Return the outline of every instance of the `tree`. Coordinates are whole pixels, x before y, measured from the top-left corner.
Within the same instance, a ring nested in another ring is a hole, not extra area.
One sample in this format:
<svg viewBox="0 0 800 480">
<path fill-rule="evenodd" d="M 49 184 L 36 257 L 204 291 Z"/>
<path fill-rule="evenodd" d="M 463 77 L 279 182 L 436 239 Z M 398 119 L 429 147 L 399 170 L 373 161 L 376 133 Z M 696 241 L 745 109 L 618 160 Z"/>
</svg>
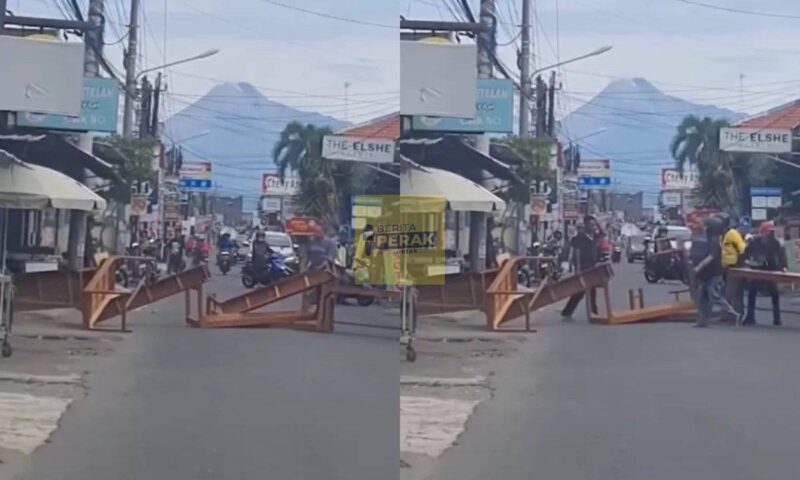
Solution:
<svg viewBox="0 0 800 480">
<path fill-rule="evenodd" d="M 556 173 L 550 166 L 551 146 L 551 141 L 543 138 L 537 138 L 510 136 L 503 139 L 498 142 L 506 145 L 516 152 L 521 158 L 521 162 L 514 166 L 515 173 L 523 181 L 523 185 L 512 185 L 504 197 L 509 200 L 526 204 L 530 201 L 531 188 L 543 182 L 547 182 L 552 187 L 556 187 Z"/>
<path fill-rule="evenodd" d="M 130 202 L 131 191 L 129 187 L 139 182 L 150 181 L 154 172 L 153 163 L 155 140 L 148 139 L 129 138 L 115 135 L 108 139 L 108 143 L 121 154 L 124 160 L 116 167 L 118 172 L 127 185 L 116 185 L 109 190 L 108 198 L 125 203 Z"/>
<path fill-rule="evenodd" d="M 332 133 L 329 128 L 319 128 L 313 125 L 303 125 L 298 122 L 291 122 L 283 130 L 279 140 L 273 148 L 272 156 L 282 179 L 288 171 L 295 172 L 299 178 L 299 188 L 294 200 L 305 214 L 315 217 L 330 225 L 336 225 L 339 208 L 346 203 L 349 196 L 362 192 L 374 181 L 375 173 L 361 166 L 354 166 L 347 163 L 327 160 L 322 157 L 322 142 L 324 136 Z"/>
</svg>

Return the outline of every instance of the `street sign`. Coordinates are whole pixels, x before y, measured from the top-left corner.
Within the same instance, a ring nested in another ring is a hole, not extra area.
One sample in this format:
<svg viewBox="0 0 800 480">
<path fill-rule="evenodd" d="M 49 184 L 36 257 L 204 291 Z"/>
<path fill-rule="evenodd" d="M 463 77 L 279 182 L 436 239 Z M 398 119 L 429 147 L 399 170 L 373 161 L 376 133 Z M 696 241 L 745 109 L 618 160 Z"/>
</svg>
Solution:
<svg viewBox="0 0 800 480">
<path fill-rule="evenodd" d="M 21 127 L 27 127 L 58 130 L 106 132 L 117 132 L 119 89 L 114 79 L 102 78 L 83 78 L 82 114 L 78 117 L 21 112 L 17 116 L 17 125 Z"/>
<path fill-rule="evenodd" d="M 583 187 L 606 187 L 610 186 L 610 177 L 595 177 L 581 176 L 578 180 L 578 184 Z"/>
<path fill-rule="evenodd" d="M 513 132 L 514 89 L 511 79 L 479 79 L 477 85 L 477 94 L 476 115 L 472 118 L 417 116 L 412 117 L 412 130 L 423 131 L 440 131 L 470 133 L 484 132 L 509 133 Z"/>
<path fill-rule="evenodd" d="M 207 191 L 211 189 L 213 185 L 212 178 L 212 163 L 207 161 L 199 162 L 184 162 L 180 171 L 180 178 L 178 184 L 181 191 Z"/>
<path fill-rule="evenodd" d="M 212 180 L 195 179 L 187 178 L 183 178 L 179 180 L 179 188 L 184 191 L 209 191 L 212 187 Z"/>
<path fill-rule="evenodd" d="M 750 192 L 752 196 L 765 196 L 763 197 L 778 196 L 778 197 L 782 196 L 783 192 L 782 188 L 778 187 L 751 187 Z"/>
<path fill-rule="evenodd" d="M 755 128 L 727 127 L 720 129 L 720 150 L 734 152 L 771 153 L 777 154 L 782 153 L 788 153 L 792 151 L 792 134 L 790 129 Z"/>
</svg>

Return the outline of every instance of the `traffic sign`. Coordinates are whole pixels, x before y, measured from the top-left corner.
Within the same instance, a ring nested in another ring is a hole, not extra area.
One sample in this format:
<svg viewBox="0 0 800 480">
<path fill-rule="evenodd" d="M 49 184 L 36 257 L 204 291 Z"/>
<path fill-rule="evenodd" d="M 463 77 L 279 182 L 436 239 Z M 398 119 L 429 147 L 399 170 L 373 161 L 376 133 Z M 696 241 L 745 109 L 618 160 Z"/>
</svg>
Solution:
<svg viewBox="0 0 800 480">
<path fill-rule="evenodd" d="M 179 189 L 186 191 L 190 190 L 197 191 L 201 191 L 210 190 L 212 187 L 212 180 L 208 179 L 207 180 L 199 179 L 185 178 L 179 179 Z"/>
<path fill-rule="evenodd" d="M 589 176 L 583 176 L 578 178 L 578 184 L 583 187 L 606 187 L 610 186 L 610 177 L 606 176 L 599 177 Z"/>
</svg>

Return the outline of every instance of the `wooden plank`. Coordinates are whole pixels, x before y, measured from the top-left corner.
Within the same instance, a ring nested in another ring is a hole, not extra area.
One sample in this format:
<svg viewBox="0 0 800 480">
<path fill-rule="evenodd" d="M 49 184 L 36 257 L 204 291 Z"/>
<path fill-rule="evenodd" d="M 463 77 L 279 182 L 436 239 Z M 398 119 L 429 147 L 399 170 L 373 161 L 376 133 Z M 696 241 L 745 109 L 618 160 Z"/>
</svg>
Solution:
<svg viewBox="0 0 800 480">
<path fill-rule="evenodd" d="M 673 317 L 680 318 L 685 318 L 691 315 L 695 315 L 696 311 L 693 302 L 680 302 L 682 303 L 664 304 L 656 305 L 639 309 L 626 311 L 626 312 L 615 313 L 608 323 L 613 325 L 620 324 L 625 324 L 669 319 Z"/>
</svg>

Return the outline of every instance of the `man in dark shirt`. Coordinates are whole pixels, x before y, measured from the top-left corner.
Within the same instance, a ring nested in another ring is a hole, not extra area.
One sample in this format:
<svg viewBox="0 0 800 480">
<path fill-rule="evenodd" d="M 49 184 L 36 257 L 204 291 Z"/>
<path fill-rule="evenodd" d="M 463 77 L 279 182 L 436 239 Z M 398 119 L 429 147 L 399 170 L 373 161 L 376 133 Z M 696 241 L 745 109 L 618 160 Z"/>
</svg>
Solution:
<svg viewBox="0 0 800 480">
<path fill-rule="evenodd" d="M 726 299 L 724 293 L 724 286 L 720 237 L 722 233 L 722 224 L 716 217 L 706 221 L 706 256 L 695 267 L 694 273 L 697 285 L 696 300 L 698 318 L 695 327 L 707 327 L 714 306 L 718 306 L 726 313 L 738 319 L 739 314 Z"/>
<path fill-rule="evenodd" d="M 760 235 L 749 243 L 744 254 L 746 267 L 755 269 L 771 271 L 786 271 L 787 265 L 785 251 L 775 235 L 773 222 L 763 222 L 759 228 Z M 748 297 L 747 314 L 743 324 L 755 325 L 755 310 L 758 292 L 763 291 L 770 295 L 773 309 L 773 324 L 777 326 L 782 325 L 780 314 L 780 296 L 776 283 L 771 281 L 757 280 L 748 283 Z"/>
<path fill-rule="evenodd" d="M 587 218 L 583 225 L 578 225 L 576 234 L 570 241 L 570 253 L 569 255 L 570 263 L 576 272 L 584 271 L 595 266 L 598 257 L 599 249 L 596 239 L 593 225 L 591 220 Z M 570 297 L 562 312 L 562 318 L 565 320 L 571 320 L 573 313 L 586 293 L 582 291 Z M 596 300 L 596 289 L 590 289 L 589 299 L 592 313 L 597 315 L 598 311 Z"/>
</svg>

